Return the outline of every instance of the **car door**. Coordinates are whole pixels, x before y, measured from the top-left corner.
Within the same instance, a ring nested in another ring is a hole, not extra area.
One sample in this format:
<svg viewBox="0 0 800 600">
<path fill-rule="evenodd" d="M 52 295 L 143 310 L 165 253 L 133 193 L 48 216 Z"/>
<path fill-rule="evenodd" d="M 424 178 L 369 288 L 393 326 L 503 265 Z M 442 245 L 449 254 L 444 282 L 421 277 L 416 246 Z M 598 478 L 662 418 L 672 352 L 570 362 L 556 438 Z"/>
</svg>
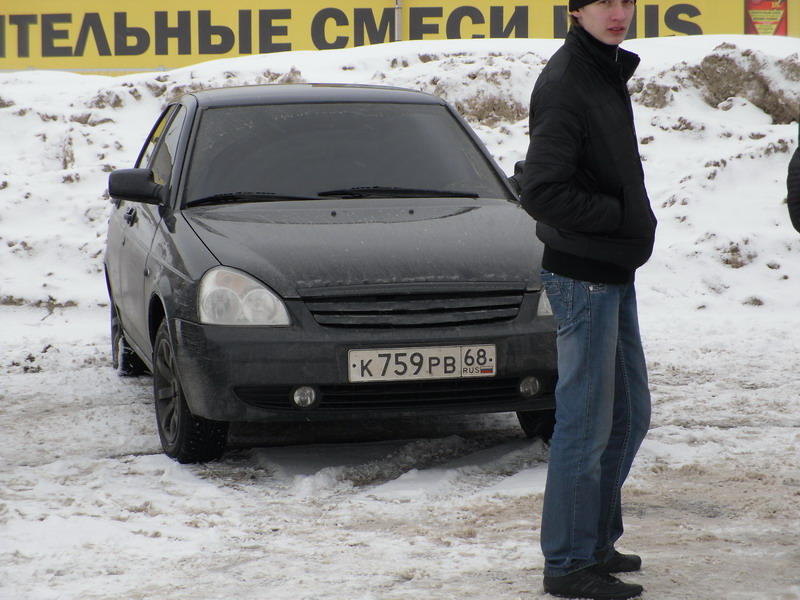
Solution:
<svg viewBox="0 0 800 600">
<path fill-rule="evenodd" d="M 120 317 L 129 342 L 143 353 L 149 355 L 150 345 L 147 317 L 149 298 L 145 296 L 146 282 L 148 276 L 147 259 L 163 210 L 162 206 L 121 200 L 115 211 L 121 234 L 121 249 L 119 253 L 119 280 L 114 299 L 120 310 Z M 136 164 L 137 168 L 150 168 L 153 172 L 155 182 L 169 188 L 179 136 L 185 117 L 185 108 L 175 105 L 165 110 L 146 143 Z"/>
</svg>

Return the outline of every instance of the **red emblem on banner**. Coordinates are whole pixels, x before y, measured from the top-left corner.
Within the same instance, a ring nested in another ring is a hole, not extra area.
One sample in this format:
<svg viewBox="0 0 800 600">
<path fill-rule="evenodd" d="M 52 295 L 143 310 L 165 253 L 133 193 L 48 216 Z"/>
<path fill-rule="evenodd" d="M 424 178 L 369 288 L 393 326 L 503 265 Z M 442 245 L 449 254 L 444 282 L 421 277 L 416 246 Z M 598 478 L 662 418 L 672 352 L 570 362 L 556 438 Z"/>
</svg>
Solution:
<svg viewBox="0 0 800 600">
<path fill-rule="evenodd" d="M 770 35 L 787 35 L 787 0 L 745 0 L 745 34 Z"/>
</svg>

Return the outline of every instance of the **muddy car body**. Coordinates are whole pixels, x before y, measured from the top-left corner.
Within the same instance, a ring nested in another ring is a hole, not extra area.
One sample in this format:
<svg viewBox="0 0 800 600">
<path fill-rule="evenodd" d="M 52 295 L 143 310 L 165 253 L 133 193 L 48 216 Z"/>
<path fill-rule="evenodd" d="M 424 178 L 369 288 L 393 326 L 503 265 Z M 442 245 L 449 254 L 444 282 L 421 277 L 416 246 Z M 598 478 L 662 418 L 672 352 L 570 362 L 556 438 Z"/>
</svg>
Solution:
<svg viewBox="0 0 800 600">
<path fill-rule="evenodd" d="M 105 262 L 110 299 L 115 363 L 123 374 L 152 371 L 158 427 L 165 453 L 182 462 L 206 461 L 222 455 L 228 422 L 296 421 L 517 411 L 528 431 L 552 407 L 556 370 L 554 326 L 538 274 L 541 251 L 532 220 L 520 209 L 512 186 L 470 128 L 448 104 L 433 96 L 408 90 L 367 86 L 271 85 L 192 92 L 164 110 L 147 139 L 134 168 L 115 171 L 108 178 L 112 205 Z"/>
</svg>

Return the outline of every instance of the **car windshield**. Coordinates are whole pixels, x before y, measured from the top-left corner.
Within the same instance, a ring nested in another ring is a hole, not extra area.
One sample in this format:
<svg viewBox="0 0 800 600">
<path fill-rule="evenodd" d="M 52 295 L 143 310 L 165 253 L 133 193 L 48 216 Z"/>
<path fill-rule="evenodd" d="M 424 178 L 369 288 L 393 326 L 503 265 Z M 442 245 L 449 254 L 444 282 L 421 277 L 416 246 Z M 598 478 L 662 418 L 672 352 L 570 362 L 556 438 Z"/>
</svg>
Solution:
<svg viewBox="0 0 800 600">
<path fill-rule="evenodd" d="M 184 203 L 224 195 L 241 193 L 254 199 L 259 194 L 315 198 L 320 192 L 325 197 L 376 197 L 397 196 L 400 190 L 424 190 L 432 195 L 508 198 L 508 193 L 495 170 L 458 121 L 445 107 L 438 105 L 358 103 L 306 104 L 239 106 L 210 108 L 203 111 L 192 154 Z"/>
</svg>

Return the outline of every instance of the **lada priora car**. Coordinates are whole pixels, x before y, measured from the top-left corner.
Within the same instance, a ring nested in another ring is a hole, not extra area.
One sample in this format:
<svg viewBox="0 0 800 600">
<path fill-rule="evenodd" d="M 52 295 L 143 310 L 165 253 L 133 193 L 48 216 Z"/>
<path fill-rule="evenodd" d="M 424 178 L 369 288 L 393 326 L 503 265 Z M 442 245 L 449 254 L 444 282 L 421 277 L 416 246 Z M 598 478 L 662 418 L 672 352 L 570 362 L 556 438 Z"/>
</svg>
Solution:
<svg viewBox="0 0 800 600">
<path fill-rule="evenodd" d="M 108 179 L 112 203 L 105 263 L 110 302 L 114 366 L 123 374 L 152 373 L 157 426 L 165 453 L 181 462 L 203 462 L 223 455 L 230 422 L 281 422 L 516 411 L 526 432 L 534 436 L 552 415 L 556 374 L 555 327 L 538 274 L 542 249 L 534 234 L 534 223 L 518 204 L 514 188 L 465 121 L 443 100 L 421 92 L 387 87 L 334 85 L 267 85 L 191 92 L 162 111 L 132 168 L 113 171 Z"/>
</svg>

